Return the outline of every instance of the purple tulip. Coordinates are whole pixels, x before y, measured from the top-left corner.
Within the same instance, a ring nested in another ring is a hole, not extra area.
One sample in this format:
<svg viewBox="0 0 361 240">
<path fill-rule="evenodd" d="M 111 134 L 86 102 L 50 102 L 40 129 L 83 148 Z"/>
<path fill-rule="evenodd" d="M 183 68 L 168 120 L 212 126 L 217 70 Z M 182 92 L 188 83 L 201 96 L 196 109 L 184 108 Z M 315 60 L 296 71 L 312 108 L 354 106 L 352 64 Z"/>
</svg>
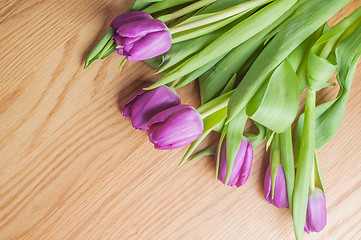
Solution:
<svg viewBox="0 0 361 240">
<path fill-rule="evenodd" d="M 154 19 L 147 13 L 139 11 L 133 11 L 131 12 L 123 13 L 115 18 L 110 25 L 115 31 L 112 38 L 117 44 L 117 50 L 118 54 L 125 56 L 128 61 L 140 61 L 152 58 L 167 52 L 170 48 L 172 43 L 172 39 L 169 31 L 166 25 L 162 21 Z"/>
<path fill-rule="evenodd" d="M 250 174 L 253 158 L 253 148 L 251 143 L 245 136 L 242 140 L 240 147 L 236 155 L 229 181 L 228 181 L 227 185 L 232 186 L 236 185 L 238 187 L 242 186 L 248 179 Z M 218 179 L 225 184 L 227 169 L 226 146 L 226 140 L 224 140 L 221 147 L 219 166 Z M 219 155 L 216 153 L 216 157 Z"/>
<path fill-rule="evenodd" d="M 326 201 L 325 196 L 322 190 L 316 187 L 310 194 L 308 200 L 307 212 L 306 219 L 305 227 L 304 229 L 307 233 L 312 232 L 318 232 L 322 230 L 325 226 L 327 221 L 326 205 Z"/>
<path fill-rule="evenodd" d="M 154 144 L 155 149 L 165 150 L 166 149 L 173 149 L 181 147 L 186 145 L 196 140 L 203 132 L 203 123 L 201 117 L 197 111 L 192 106 L 186 105 L 179 105 L 167 109 L 157 114 L 149 121 L 147 125 L 149 128 L 148 136 L 150 141 Z"/>
<path fill-rule="evenodd" d="M 264 184 L 264 193 L 265 197 L 268 202 L 269 203 L 274 205 L 278 208 L 285 208 L 289 207 L 285 175 L 282 165 L 279 165 L 276 175 L 274 190 L 274 196 L 272 200 L 271 188 L 272 186 L 270 170 L 270 166 L 268 166 L 265 177 Z"/>
<path fill-rule="evenodd" d="M 144 130 L 148 130 L 147 124 L 152 117 L 158 113 L 168 108 L 179 105 L 181 102 L 180 98 L 174 90 L 166 86 L 162 86 L 148 91 L 142 90 L 139 92 L 131 99 L 125 104 L 122 111 L 122 115 L 126 117 L 131 119 L 133 127 L 137 129 Z"/>
</svg>

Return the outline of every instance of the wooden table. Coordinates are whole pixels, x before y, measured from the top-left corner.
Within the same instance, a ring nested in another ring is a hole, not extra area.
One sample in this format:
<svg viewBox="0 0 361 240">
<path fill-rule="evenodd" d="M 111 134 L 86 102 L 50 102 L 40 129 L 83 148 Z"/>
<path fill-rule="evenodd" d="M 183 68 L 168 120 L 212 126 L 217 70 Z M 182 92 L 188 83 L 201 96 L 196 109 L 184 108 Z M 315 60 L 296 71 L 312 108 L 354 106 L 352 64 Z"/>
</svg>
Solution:
<svg viewBox="0 0 361 240">
<path fill-rule="evenodd" d="M 266 202 L 263 196 L 263 178 L 266 166 L 264 162 L 264 144 L 255 149 L 255 158 L 249 181 L 241 188 L 224 187 L 220 182 L 214 182 L 214 158 L 208 157 L 186 164 L 180 169 L 175 168 L 187 148 L 170 151 L 156 151 L 148 140 L 147 133 L 132 129 L 129 120 L 121 115 L 119 109 L 145 82 L 159 79 L 145 63 L 128 62 L 121 73 L 117 71 L 121 58 L 115 54 L 103 61 L 96 62 L 86 70 L 82 69 L 85 57 L 104 33 L 112 19 L 131 5 L 132 1 L 120 0 L 37 1 L 33 0 L 25 1 L 0 1 L 0 138 L 0 239 L 293 239 L 292 219 L 288 209 L 279 210 Z M 336 137 L 319 152 L 326 188 L 328 215 L 328 223 L 322 233 L 308 235 L 304 239 L 361 239 L 361 140 L 361 65 L 359 65 L 354 81 L 343 123 Z M 196 106 L 200 103 L 197 95 L 198 87 L 195 82 L 179 90 L 183 103 Z M 361 0 L 353 0 L 330 21 L 332 25 L 361 5 Z M 335 96 L 337 88 L 324 90 L 318 100 L 322 102 Z"/>
</svg>

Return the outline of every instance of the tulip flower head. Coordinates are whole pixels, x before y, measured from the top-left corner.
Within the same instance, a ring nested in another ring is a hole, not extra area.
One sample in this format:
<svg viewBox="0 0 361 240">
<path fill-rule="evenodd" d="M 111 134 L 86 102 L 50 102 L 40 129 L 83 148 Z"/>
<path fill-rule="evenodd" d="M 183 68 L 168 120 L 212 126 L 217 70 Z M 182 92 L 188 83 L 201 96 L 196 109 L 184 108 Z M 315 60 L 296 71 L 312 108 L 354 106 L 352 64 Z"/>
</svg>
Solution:
<svg viewBox="0 0 361 240">
<path fill-rule="evenodd" d="M 229 181 L 228 181 L 227 185 L 232 186 L 236 185 L 238 187 L 242 186 L 248 179 L 250 174 L 253 158 L 253 148 L 251 142 L 247 138 L 243 137 L 240 147 L 236 155 Z M 219 163 L 218 179 L 225 184 L 227 169 L 226 145 L 226 140 L 224 140 L 222 144 L 219 156 L 220 156 Z M 219 155 L 216 153 L 216 157 Z"/>
<path fill-rule="evenodd" d="M 265 177 L 264 184 L 264 194 L 266 199 L 268 203 L 272 204 L 278 208 L 285 208 L 289 207 L 285 175 L 282 165 L 279 165 L 276 176 L 275 181 L 274 191 L 274 195 L 273 199 L 272 196 L 271 192 L 272 186 L 271 175 L 270 166 L 268 166 Z"/>
<path fill-rule="evenodd" d="M 320 188 L 315 187 L 311 192 L 309 196 L 307 210 L 306 221 L 304 229 L 307 233 L 312 232 L 318 232 L 322 230 L 325 226 L 327 221 L 326 204 L 326 200 L 325 196 L 323 192 Z"/>
<path fill-rule="evenodd" d="M 137 129 L 144 130 L 148 130 L 147 124 L 150 119 L 155 115 L 160 112 L 168 108 L 179 105 L 181 101 L 177 93 L 172 89 L 166 86 L 162 86 L 148 91 L 142 90 L 139 92 L 125 104 L 122 111 L 122 115 L 126 117 L 131 119 L 133 127 Z"/>
<path fill-rule="evenodd" d="M 186 145 L 194 141 L 202 135 L 203 131 L 203 122 L 199 113 L 192 106 L 186 105 L 179 105 L 167 109 L 157 114 L 149 121 L 147 125 L 149 128 L 148 136 L 150 141 L 154 144 L 155 149 L 165 150 L 166 149 L 175 149 Z"/>
<path fill-rule="evenodd" d="M 162 21 L 154 19 L 147 13 L 139 11 L 134 11 L 130 12 L 124 13 L 115 18 L 110 25 L 115 31 L 112 38 L 117 44 L 117 50 L 118 54 L 125 56 L 128 61 L 140 61 L 152 58 L 160 55 L 166 52 L 170 49 L 172 43 L 172 39 L 169 31 L 166 25 Z"/>
</svg>

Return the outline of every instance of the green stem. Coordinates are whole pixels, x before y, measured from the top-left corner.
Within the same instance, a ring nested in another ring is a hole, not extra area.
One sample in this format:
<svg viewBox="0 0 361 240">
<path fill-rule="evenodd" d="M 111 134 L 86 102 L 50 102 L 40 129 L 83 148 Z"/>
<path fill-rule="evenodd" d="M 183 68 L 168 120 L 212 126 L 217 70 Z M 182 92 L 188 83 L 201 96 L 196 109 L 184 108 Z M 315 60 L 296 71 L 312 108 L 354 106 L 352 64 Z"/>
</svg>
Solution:
<svg viewBox="0 0 361 240">
<path fill-rule="evenodd" d="M 310 180 L 309 192 L 312 192 L 315 187 L 315 167 L 313 163 L 312 165 L 312 172 Z"/>
<path fill-rule="evenodd" d="M 173 34 L 178 32 L 185 31 L 190 29 L 195 28 L 212 23 L 228 18 L 240 13 L 248 11 L 252 9 L 263 5 L 273 1 L 274 0 L 252 0 L 247 2 L 239 4 L 233 7 L 220 11 L 219 12 L 208 17 L 203 18 L 186 24 L 176 26 L 169 29 L 170 33 Z M 159 18 L 159 20 L 163 20 L 161 19 Z"/>
<path fill-rule="evenodd" d="M 178 80 L 173 81 L 171 85 L 170 84 L 170 88 L 176 89 L 175 88 L 175 87 L 178 83 L 180 79 L 176 79 Z"/>
<path fill-rule="evenodd" d="M 326 43 L 326 44 L 322 50 L 321 55 L 320 53 L 320 57 L 327 59 L 328 57 L 332 51 L 338 40 L 341 36 L 344 33 L 342 32 L 336 35 Z"/>
<path fill-rule="evenodd" d="M 121 63 L 120 62 L 119 71 L 121 71 L 123 67 L 127 61 L 128 60 L 124 57 Z"/>
<path fill-rule="evenodd" d="M 202 0 L 196 2 L 173 13 L 164 15 L 158 18 L 158 20 L 160 20 L 164 22 L 167 22 L 171 20 L 175 19 L 184 15 L 190 12 L 192 12 L 210 4 L 217 1 L 218 0 Z"/>
<path fill-rule="evenodd" d="M 311 179 L 313 162 L 314 160 L 315 138 L 315 108 L 316 92 L 309 88 L 308 88 L 306 97 L 305 114 L 304 124 L 301 141 L 299 156 L 299 162 L 296 175 L 295 185 L 293 199 L 293 213 L 294 229 L 297 239 L 302 239 L 306 219 L 306 215 L 309 192 L 309 188 Z"/>
<path fill-rule="evenodd" d="M 229 100 L 234 91 L 235 90 L 232 90 L 227 93 L 220 96 L 210 101 L 205 104 L 200 106 L 197 110 L 203 119 L 208 116 L 217 111 L 227 106 Z"/>
<path fill-rule="evenodd" d="M 241 14 L 238 14 L 233 16 L 226 19 L 209 24 L 201 28 L 193 29 L 192 29 L 188 31 L 183 31 L 177 34 L 178 33 L 173 34 L 172 37 L 172 44 L 184 41 L 201 36 L 221 28 L 222 27 L 230 23 L 235 20 L 241 16 Z M 173 31 L 173 27 L 169 30 Z"/>
</svg>

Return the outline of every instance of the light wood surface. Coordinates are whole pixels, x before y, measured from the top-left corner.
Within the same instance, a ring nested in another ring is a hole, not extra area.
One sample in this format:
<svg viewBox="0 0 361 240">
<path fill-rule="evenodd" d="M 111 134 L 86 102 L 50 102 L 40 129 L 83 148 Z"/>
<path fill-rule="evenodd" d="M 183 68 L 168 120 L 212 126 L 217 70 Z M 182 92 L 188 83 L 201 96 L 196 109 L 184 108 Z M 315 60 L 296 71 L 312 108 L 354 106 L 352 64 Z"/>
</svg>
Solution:
<svg viewBox="0 0 361 240">
<path fill-rule="evenodd" d="M 220 182 L 214 182 L 214 159 L 209 156 L 185 165 L 179 169 L 175 168 L 187 148 L 170 151 L 156 151 L 148 140 L 147 133 L 135 130 L 131 126 L 130 121 L 121 115 L 119 108 L 148 81 L 159 79 L 145 63 L 128 62 L 120 74 L 118 68 L 121 58 L 115 54 L 103 61 L 97 61 L 86 70 L 82 69 L 85 57 L 104 33 L 113 18 L 127 9 L 133 1 L 119 0 L 80 0 L 76 1 L 2 0 L 0 4 L 0 225 L 0 239 L 293 239 L 292 219 L 289 210 L 280 210 L 267 203 L 263 196 L 263 177 L 266 170 L 264 144 L 255 149 L 255 157 L 249 181 L 241 188 L 224 187 Z M 361 239 L 361 120 L 361 65 L 359 64 L 342 126 L 334 139 L 319 152 L 326 189 L 328 216 L 327 226 L 321 233 L 306 235 L 304 239 Z M 199 105 L 197 82 L 178 90 L 184 104 Z M 353 0 L 330 21 L 332 25 L 361 5 L 361 0 Z M 319 103 L 335 96 L 337 88 L 326 88 L 318 98 Z M 216 135 L 208 143 L 215 142 Z"/>
</svg>

